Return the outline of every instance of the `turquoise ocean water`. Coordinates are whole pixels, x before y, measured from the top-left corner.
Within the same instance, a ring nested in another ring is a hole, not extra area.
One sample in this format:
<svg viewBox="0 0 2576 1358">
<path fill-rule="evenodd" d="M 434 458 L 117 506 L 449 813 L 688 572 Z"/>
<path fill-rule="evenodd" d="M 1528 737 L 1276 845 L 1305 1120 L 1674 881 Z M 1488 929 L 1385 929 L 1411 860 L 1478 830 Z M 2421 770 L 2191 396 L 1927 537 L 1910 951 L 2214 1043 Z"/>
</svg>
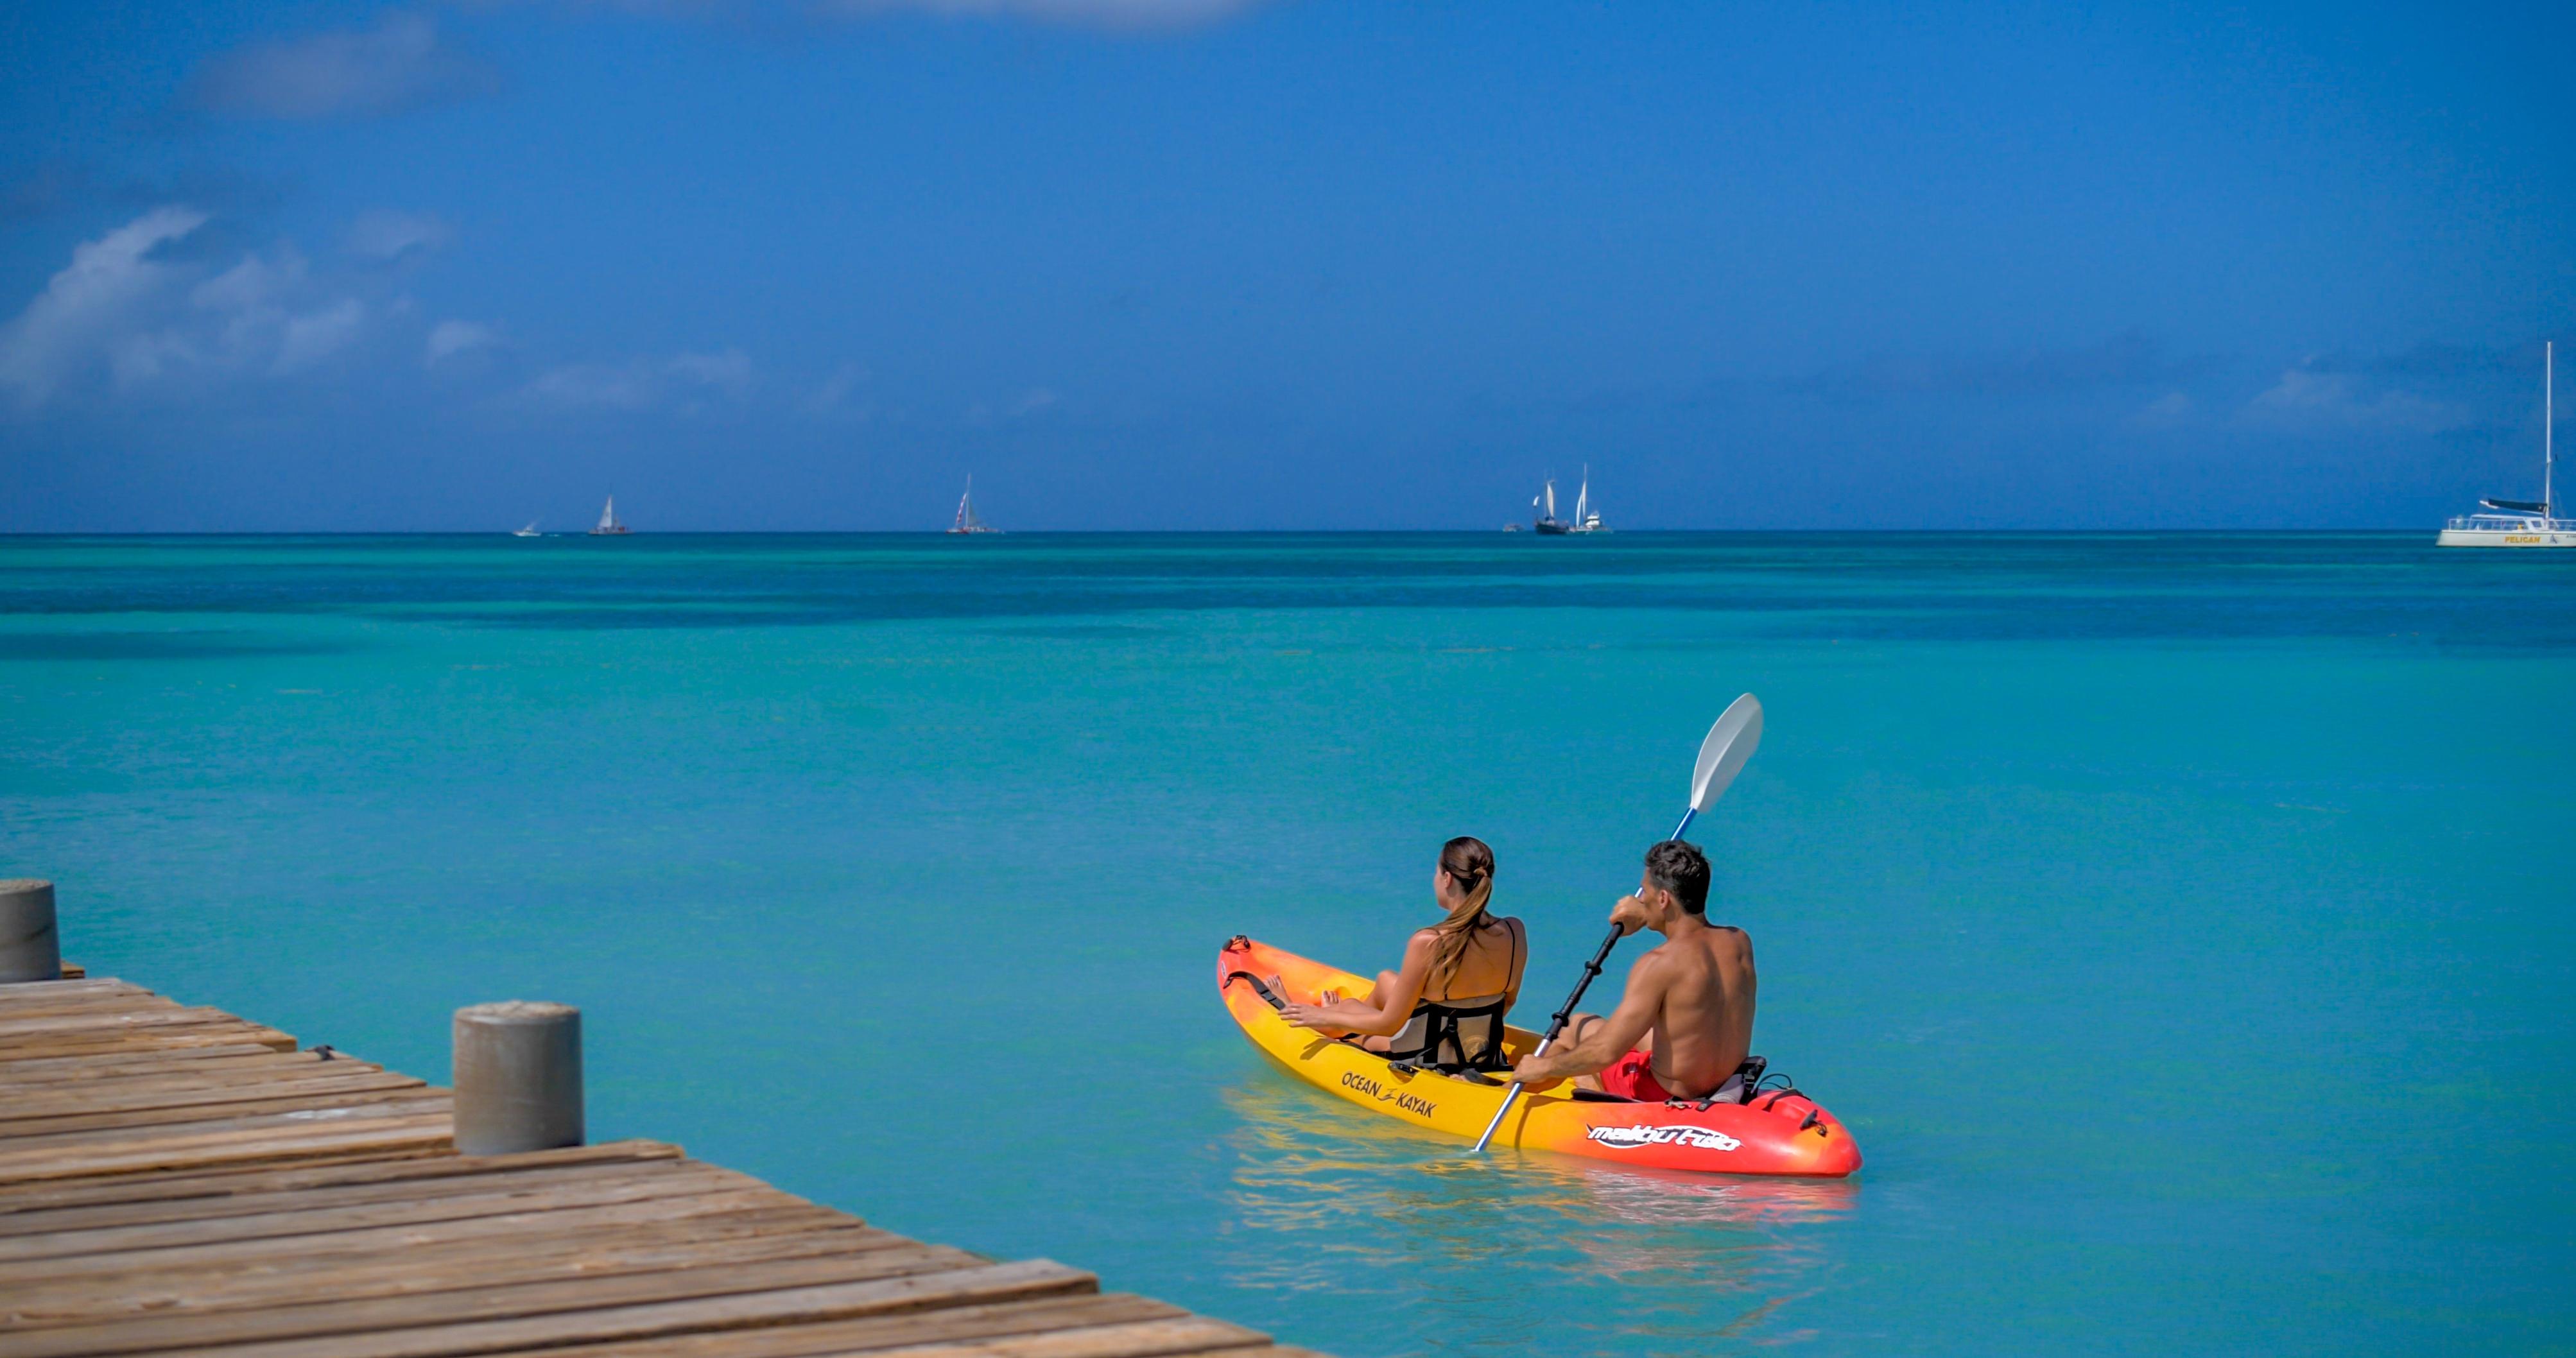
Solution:
<svg viewBox="0 0 2576 1358">
<path fill-rule="evenodd" d="M 2417 534 L 2284 536 L 1381 536 L 0 539 L 0 873 L 58 879 L 68 953 L 92 966 L 443 1081 L 450 1009 L 515 996 L 584 1006 L 594 1137 L 656 1136 L 901 1230 L 1005 1256 L 1042 1256 L 1338 1354 L 1837 1352 L 2522 1352 L 2576 1349 L 2576 1187 L 2570 1187 L 2576 933 L 2576 561 L 2435 550 Z M 1769 709 L 1761 754 L 1696 835 L 1719 862 L 1715 915 L 1753 932 L 1764 982 L 1755 1047 L 1852 1125 L 1869 1164 L 1842 1184 L 1674 1179 L 1427 1138 L 1293 1083 L 1240 1040 L 1212 993 L 1212 950 L 1238 930 L 1365 970 L 1393 962 L 1443 838 L 1474 832 L 1499 851 L 1499 903 L 1532 922 L 1534 1012 L 1562 994 L 1643 849 L 1675 819 L 1698 737 L 1728 699 L 1749 688 Z"/>
</svg>

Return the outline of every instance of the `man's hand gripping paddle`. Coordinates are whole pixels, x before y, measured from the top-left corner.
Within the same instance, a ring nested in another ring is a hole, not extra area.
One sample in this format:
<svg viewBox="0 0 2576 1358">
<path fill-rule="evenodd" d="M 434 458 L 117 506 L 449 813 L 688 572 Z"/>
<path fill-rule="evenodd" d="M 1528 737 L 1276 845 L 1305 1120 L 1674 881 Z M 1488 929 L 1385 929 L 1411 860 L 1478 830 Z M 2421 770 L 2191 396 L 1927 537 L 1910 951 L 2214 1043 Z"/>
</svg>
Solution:
<svg viewBox="0 0 2576 1358">
<path fill-rule="evenodd" d="M 1681 839 L 1695 817 L 1714 803 L 1754 753 L 1762 731 L 1762 709 L 1757 699 L 1748 692 L 1732 702 L 1706 735 L 1696 761 L 1687 810 L 1670 838 Z M 1533 1054 L 1544 1054 L 1560 1035 L 1589 986 L 1602 971 L 1607 958 L 1623 935 L 1622 929 L 1614 923 L 1564 1004 L 1555 1012 L 1549 1028 Z M 1482 1153 L 1523 1090 L 1516 1079 L 1471 1154 Z"/>
</svg>

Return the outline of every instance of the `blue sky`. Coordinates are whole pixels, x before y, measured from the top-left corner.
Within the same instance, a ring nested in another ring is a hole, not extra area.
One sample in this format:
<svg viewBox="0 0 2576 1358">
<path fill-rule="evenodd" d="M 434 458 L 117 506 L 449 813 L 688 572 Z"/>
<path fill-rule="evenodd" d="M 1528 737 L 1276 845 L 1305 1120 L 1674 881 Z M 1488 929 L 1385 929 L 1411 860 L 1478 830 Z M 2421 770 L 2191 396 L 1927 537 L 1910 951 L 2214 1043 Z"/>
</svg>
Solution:
<svg viewBox="0 0 2576 1358">
<path fill-rule="evenodd" d="M 639 530 L 942 527 L 970 470 L 989 519 L 1013 528 L 1490 528 L 1521 515 L 1541 475 L 1591 473 L 1614 527 L 2426 527 L 2482 494 L 2537 494 L 2541 339 L 2576 339 L 2576 20 L 2570 6 L 1811 6 L 1252 3 L 1247 0 L 488 1 L 454 6 L 31 4 L 0 13 L 0 531 L 578 528 L 611 490 Z"/>
</svg>

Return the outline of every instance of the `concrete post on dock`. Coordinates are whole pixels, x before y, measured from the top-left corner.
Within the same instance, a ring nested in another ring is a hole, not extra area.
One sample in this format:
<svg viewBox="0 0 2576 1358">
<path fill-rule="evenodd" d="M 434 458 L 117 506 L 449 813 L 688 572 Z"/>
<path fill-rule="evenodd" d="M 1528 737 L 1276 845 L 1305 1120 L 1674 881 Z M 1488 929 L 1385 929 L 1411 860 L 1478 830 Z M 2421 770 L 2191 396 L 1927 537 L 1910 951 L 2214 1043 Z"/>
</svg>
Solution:
<svg viewBox="0 0 2576 1358">
<path fill-rule="evenodd" d="M 0 879 L 0 984 L 57 980 L 62 976 L 53 883 L 40 879 Z"/>
<path fill-rule="evenodd" d="M 585 1133 L 579 1009 L 555 1003 L 507 1001 L 457 1009 L 453 1022 L 454 1145 L 467 1156 L 500 1155 L 583 1145 Z"/>
</svg>

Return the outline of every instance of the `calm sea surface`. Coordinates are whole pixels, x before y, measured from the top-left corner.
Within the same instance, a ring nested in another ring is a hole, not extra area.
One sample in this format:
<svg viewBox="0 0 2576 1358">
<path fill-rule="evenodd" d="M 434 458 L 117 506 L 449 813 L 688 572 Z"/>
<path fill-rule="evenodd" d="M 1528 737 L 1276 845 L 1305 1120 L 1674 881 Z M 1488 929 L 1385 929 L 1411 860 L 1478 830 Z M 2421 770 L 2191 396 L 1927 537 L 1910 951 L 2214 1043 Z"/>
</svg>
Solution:
<svg viewBox="0 0 2576 1358">
<path fill-rule="evenodd" d="M 443 1081 L 449 1010 L 499 997 L 562 999 L 586 1010 L 593 1137 L 657 1136 L 897 1229 L 1002 1255 L 1058 1257 L 1140 1290 L 1342 1354 L 1837 1352 L 2531 1352 L 2576 1346 L 2576 730 L 2576 560 L 2434 549 L 2406 536 L 1414 536 L 0 539 L 0 874 L 57 878 L 70 956 Z M 1473 832 L 1499 851 L 1498 902 L 1533 925 L 1532 1011 L 1554 1005 L 1646 846 L 1677 817 L 1698 736 L 1745 689 L 1769 710 L 1761 753 L 1696 835 L 1719 863 L 1713 914 L 1752 931 L 1764 981 L 1756 1047 L 1854 1128 L 1869 1164 L 1847 1183 L 1679 1180 L 1533 1154 L 1482 1161 L 1292 1082 L 1241 1041 L 1212 993 L 1212 950 L 1238 930 L 1363 970 L 1393 964 L 1443 838 Z"/>
</svg>

